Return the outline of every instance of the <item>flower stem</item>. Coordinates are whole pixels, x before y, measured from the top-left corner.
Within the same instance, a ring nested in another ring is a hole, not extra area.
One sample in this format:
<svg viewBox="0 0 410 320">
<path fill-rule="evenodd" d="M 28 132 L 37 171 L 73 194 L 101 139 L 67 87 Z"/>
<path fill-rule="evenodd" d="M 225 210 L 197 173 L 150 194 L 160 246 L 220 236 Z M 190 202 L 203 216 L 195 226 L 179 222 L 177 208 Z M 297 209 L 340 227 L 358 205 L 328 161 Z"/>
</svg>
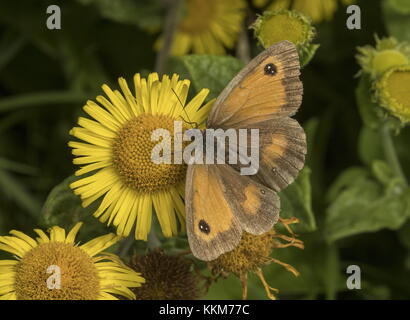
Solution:
<svg viewBox="0 0 410 320">
<path fill-rule="evenodd" d="M 408 186 L 408 182 L 402 168 L 398 158 L 397 154 L 391 134 L 391 129 L 386 121 L 381 127 L 381 136 L 382 144 L 384 151 L 386 159 L 388 163 L 397 177 L 401 178 L 407 187 Z"/>
<path fill-rule="evenodd" d="M 164 41 L 162 47 L 157 56 L 156 61 L 155 69 L 158 74 L 161 75 L 166 72 L 166 64 L 169 56 L 172 49 L 172 45 L 178 21 L 179 13 L 182 0 L 167 0 L 168 9 L 165 22 L 164 29 Z"/>
<path fill-rule="evenodd" d="M 246 27 L 244 26 L 239 37 L 236 53 L 236 56 L 246 64 L 251 60 L 250 51 L 250 45 Z"/>
<path fill-rule="evenodd" d="M 154 229 L 151 229 L 148 235 L 148 243 L 147 245 L 149 249 L 153 249 L 157 248 L 161 246 L 161 242 L 158 238 L 156 234 Z"/>
<path fill-rule="evenodd" d="M 135 241 L 135 237 L 134 232 L 131 232 L 129 236 L 125 239 L 124 239 L 119 247 L 118 251 L 118 255 L 122 258 L 125 258 L 132 247 Z"/>
</svg>

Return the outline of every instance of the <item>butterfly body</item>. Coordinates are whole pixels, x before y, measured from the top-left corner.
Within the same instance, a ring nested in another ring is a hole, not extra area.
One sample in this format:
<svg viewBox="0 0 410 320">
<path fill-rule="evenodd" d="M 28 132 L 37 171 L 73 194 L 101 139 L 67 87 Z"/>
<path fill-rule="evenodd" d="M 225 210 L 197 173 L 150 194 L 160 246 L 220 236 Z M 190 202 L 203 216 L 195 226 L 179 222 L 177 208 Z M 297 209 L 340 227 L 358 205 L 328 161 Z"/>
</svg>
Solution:
<svg viewBox="0 0 410 320">
<path fill-rule="evenodd" d="M 207 128 L 230 130 L 258 130 L 258 143 L 255 147 L 249 139 L 245 149 L 237 148 L 238 157 L 243 158 L 253 151 L 252 148 L 258 148 L 259 160 L 258 169 L 254 175 L 241 175 L 241 168 L 246 165 L 240 162 L 232 164 L 215 162 L 199 164 L 190 164 L 187 171 L 186 196 L 187 233 L 192 252 L 197 258 L 207 261 L 215 259 L 220 255 L 233 249 L 238 245 L 243 232 L 259 235 L 270 230 L 279 219 L 280 203 L 278 192 L 294 181 L 299 171 L 303 168 L 306 151 L 306 138 L 303 130 L 296 120 L 290 117 L 296 113 L 302 101 L 302 84 L 299 78 L 300 70 L 298 54 L 293 43 L 283 41 L 267 49 L 255 58 L 230 82 L 217 99 L 208 117 Z M 210 149 L 204 132 L 203 137 L 204 154 Z"/>
</svg>

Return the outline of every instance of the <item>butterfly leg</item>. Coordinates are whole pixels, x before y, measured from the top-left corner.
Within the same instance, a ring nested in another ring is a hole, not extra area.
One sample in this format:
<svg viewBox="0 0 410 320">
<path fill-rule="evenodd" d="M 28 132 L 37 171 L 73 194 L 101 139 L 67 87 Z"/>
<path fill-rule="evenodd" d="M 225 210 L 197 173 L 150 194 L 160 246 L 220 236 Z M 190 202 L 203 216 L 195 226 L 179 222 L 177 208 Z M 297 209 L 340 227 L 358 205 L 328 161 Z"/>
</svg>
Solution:
<svg viewBox="0 0 410 320">
<path fill-rule="evenodd" d="M 279 290 L 275 288 L 270 287 L 265 278 L 261 269 L 262 268 L 258 268 L 255 272 L 260 279 L 265 289 L 267 295 L 269 299 L 274 300 L 276 300 L 276 298 L 274 294 L 271 292 L 279 293 Z"/>
</svg>

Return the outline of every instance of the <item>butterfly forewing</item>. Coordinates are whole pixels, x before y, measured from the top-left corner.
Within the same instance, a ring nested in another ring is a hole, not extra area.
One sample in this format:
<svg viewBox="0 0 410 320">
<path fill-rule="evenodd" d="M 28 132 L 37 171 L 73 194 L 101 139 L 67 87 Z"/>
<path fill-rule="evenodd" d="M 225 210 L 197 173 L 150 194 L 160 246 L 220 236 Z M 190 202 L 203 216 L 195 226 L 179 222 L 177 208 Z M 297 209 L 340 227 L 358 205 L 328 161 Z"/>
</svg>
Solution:
<svg viewBox="0 0 410 320">
<path fill-rule="evenodd" d="M 209 261 L 215 259 L 223 253 L 233 250 L 239 242 L 242 234 L 242 229 L 233 209 L 229 203 L 215 165 L 204 165 L 197 164 L 188 166 L 186 185 L 185 203 L 186 207 L 186 211 L 187 233 L 192 253 L 198 258 L 202 260 Z"/>
<path fill-rule="evenodd" d="M 291 116 L 296 112 L 300 105 L 302 100 L 303 86 L 299 79 L 300 71 L 299 57 L 295 47 L 291 42 L 283 41 L 269 48 L 253 59 L 228 85 L 217 99 L 211 112 L 208 118 L 207 126 L 214 128 L 228 128 L 244 124 L 250 124 L 272 119 L 277 119 L 286 116 Z"/>
</svg>

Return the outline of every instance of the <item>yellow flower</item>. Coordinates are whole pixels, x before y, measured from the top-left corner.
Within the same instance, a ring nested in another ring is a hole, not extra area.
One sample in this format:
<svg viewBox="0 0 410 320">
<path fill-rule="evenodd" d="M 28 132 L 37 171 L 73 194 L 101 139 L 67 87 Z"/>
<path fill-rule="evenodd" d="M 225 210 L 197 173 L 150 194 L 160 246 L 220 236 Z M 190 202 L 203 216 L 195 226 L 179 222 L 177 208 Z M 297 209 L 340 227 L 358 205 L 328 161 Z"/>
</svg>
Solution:
<svg viewBox="0 0 410 320">
<path fill-rule="evenodd" d="M 338 5 L 338 0 L 293 0 L 295 1 L 287 0 L 273 0 L 272 4 L 266 9 L 271 11 L 283 9 L 290 9 L 295 10 L 301 12 L 311 18 L 314 23 L 318 23 L 324 21 L 328 21 L 332 19 L 334 14 L 337 9 Z M 351 4 L 355 2 L 354 0 L 342 0 L 342 3 L 345 5 Z"/>
<path fill-rule="evenodd" d="M 396 117 L 399 118 L 402 123 L 410 123 L 410 65 L 405 66 L 399 66 L 388 69 L 375 84 L 376 91 L 376 95 L 381 106 L 385 108 Z"/>
<path fill-rule="evenodd" d="M 244 9 L 246 6 L 245 0 L 187 0 L 185 13 L 177 27 L 172 50 L 172 55 L 183 55 L 192 52 L 199 54 L 225 54 L 225 48 L 232 48 L 239 35 L 244 17 Z M 162 37 L 156 44 L 157 50 L 162 44 Z"/>
<path fill-rule="evenodd" d="M 116 255 L 100 252 L 116 243 L 121 238 L 111 233 L 94 239 L 82 245 L 75 244 L 75 237 L 82 224 L 78 222 L 66 236 L 65 230 L 56 226 L 51 228 L 48 237 L 42 230 L 34 229 L 38 236 L 35 240 L 22 232 L 14 230 L 10 231 L 11 236 L 0 236 L 0 249 L 16 256 L 18 260 L 0 260 L 0 299 L 7 300 L 105 300 L 119 299 L 115 296 L 121 296 L 131 299 L 135 299 L 135 295 L 129 288 L 138 287 L 145 281 L 139 274 L 123 264 Z"/>
<path fill-rule="evenodd" d="M 201 107 L 209 91 L 208 89 L 203 89 L 185 106 L 191 81 L 187 80 L 180 81 L 178 76 L 174 74 L 171 79 L 165 75 L 160 82 L 157 73 L 151 73 L 146 80 L 138 74 L 134 75 L 135 97 L 131 92 L 125 80 L 120 77 L 119 84 L 123 93 L 112 91 L 106 84 L 102 87 L 109 99 L 99 95 L 96 99 L 102 106 L 89 100 L 83 110 L 96 120 L 80 117 L 78 123 L 81 127 L 72 128 L 70 134 L 86 142 L 68 142 L 75 156 L 74 163 L 83 167 L 75 172 L 77 176 L 93 172 L 70 185 L 76 194 L 81 196 L 83 207 L 87 206 L 101 197 L 103 198 L 98 208 L 94 213 L 102 222 L 115 225 L 118 235 L 128 236 L 136 223 L 135 238 L 146 240 L 151 227 L 153 206 L 164 235 L 168 237 L 178 234 L 177 217 L 183 230 L 185 223 L 185 215 L 183 199 L 186 169 L 185 164 L 155 164 L 151 158 L 152 149 L 159 142 L 151 141 L 151 133 L 158 128 L 167 129 L 173 137 L 174 120 L 194 122 L 200 125 L 204 123 L 213 101 Z"/>
</svg>

